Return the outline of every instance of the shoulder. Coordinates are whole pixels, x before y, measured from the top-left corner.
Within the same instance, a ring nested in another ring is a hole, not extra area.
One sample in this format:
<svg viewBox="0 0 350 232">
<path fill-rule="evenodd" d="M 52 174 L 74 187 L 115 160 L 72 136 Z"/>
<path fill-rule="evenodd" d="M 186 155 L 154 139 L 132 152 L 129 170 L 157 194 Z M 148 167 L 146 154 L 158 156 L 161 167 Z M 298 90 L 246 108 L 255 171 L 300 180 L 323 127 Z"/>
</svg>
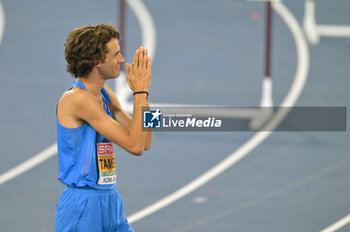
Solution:
<svg viewBox="0 0 350 232">
<path fill-rule="evenodd" d="M 61 97 L 59 101 L 59 106 L 64 107 L 68 107 L 69 108 L 73 107 L 77 109 L 77 108 L 81 108 L 88 105 L 97 103 L 96 99 L 88 92 L 78 87 L 73 87 L 72 89 L 65 92 Z"/>
<path fill-rule="evenodd" d="M 69 128 L 74 128 L 78 126 L 81 126 L 84 122 L 82 115 L 89 113 L 89 105 L 94 106 L 94 101 L 93 97 L 88 95 L 87 91 L 74 86 L 71 90 L 64 92 L 58 102 L 57 107 L 57 118 L 62 125 Z"/>
</svg>

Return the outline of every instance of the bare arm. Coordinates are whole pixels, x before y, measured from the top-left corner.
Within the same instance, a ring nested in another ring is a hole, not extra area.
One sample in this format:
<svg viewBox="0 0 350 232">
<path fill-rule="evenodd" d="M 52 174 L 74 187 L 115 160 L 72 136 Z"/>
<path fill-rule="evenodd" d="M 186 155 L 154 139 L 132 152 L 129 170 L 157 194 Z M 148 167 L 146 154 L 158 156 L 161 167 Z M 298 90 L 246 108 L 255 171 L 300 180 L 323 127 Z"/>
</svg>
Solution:
<svg viewBox="0 0 350 232">
<path fill-rule="evenodd" d="M 115 94 L 106 83 L 105 87 L 111 99 L 112 105 L 112 110 L 114 119 L 126 130 L 128 131 L 131 125 L 132 118 L 129 114 L 125 112 L 117 98 Z M 144 150 L 149 150 L 151 146 L 152 142 L 152 131 L 150 128 L 149 130 L 142 132 L 146 134 L 145 137 L 145 143 Z M 149 107 L 149 103 L 147 99 L 145 106 L 147 108 Z"/>
<path fill-rule="evenodd" d="M 152 129 L 147 129 L 144 133 L 146 134 L 145 139 L 145 143 L 144 150 L 149 150 L 151 148 L 152 142 Z M 146 104 L 146 108 L 149 108 L 149 103 L 147 100 Z"/>
<path fill-rule="evenodd" d="M 128 128 L 122 126 L 112 118 L 108 116 L 92 95 L 87 92 L 81 90 L 74 93 L 71 102 L 72 111 L 72 116 L 76 118 L 81 119 L 87 122 L 101 134 L 121 147 L 131 153 L 137 155 L 141 155 L 144 151 L 146 136 L 144 132 L 142 132 L 142 109 L 147 103 L 147 94 L 136 94 L 134 97 L 134 112 Z M 127 72 L 127 80 L 130 88 L 134 91 L 148 91 L 150 83 L 151 73 L 150 71 L 151 65 L 150 57 L 147 56 L 147 50 L 140 48 L 135 53 L 133 64 L 126 64 Z"/>
<path fill-rule="evenodd" d="M 124 129 L 129 130 L 131 124 L 132 118 L 122 107 L 114 92 L 112 90 L 106 83 L 105 86 L 104 86 L 111 100 L 112 106 L 113 118 L 119 123 L 123 126 Z"/>
<path fill-rule="evenodd" d="M 112 105 L 112 110 L 114 119 L 126 130 L 128 131 L 130 128 L 132 123 L 132 119 L 134 119 L 127 113 L 126 113 L 120 104 L 116 96 L 112 90 L 111 90 L 107 84 L 106 83 L 105 87 L 111 99 Z M 151 148 L 152 142 L 152 129 L 145 131 L 141 132 L 144 133 L 145 137 L 144 150 L 148 150 Z M 146 105 L 145 103 L 142 107 L 148 108 L 149 106 L 148 100 L 146 100 Z M 144 52 L 145 56 L 147 55 L 147 49 L 143 49 L 145 50 L 140 50 Z M 132 75 L 132 71 L 128 70 L 128 66 L 127 68 L 128 74 Z M 134 58 L 133 64 L 134 63 L 136 62 L 135 57 L 137 57 L 136 52 Z M 150 60 L 147 56 L 147 62 L 150 62 Z M 149 67 L 149 75 L 151 75 L 150 70 L 151 67 Z M 133 88 L 130 86 L 129 79 L 128 78 L 128 82 L 131 89 Z M 134 113 L 135 115 L 135 111 L 134 109 Z M 147 90 L 145 91 L 148 91 L 148 87 Z M 135 105 L 134 108 L 135 110 Z"/>
<path fill-rule="evenodd" d="M 135 97 L 135 114 L 131 123 L 130 129 L 126 130 L 117 122 L 106 113 L 103 108 L 98 102 L 95 97 L 88 92 L 81 89 L 79 89 L 65 96 L 61 101 L 63 108 L 60 106 L 60 111 L 70 112 L 69 113 L 71 117 L 77 120 L 84 121 L 90 124 L 95 130 L 108 139 L 127 151 L 136 155 L 140 155 L 143 153 L 144 141 L 144 137 L 141 132 L 141 105 L 144 105 L 146 101 L 146 97 L 142 95 Z"/>
</svg>

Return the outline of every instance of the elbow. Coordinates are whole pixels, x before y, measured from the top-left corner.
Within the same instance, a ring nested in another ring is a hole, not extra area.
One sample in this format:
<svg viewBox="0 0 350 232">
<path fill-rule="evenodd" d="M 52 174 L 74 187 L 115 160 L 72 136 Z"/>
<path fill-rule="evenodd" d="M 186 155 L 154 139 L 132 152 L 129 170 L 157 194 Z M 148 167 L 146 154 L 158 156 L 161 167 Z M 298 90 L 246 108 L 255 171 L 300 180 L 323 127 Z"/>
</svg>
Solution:
<svg viewBox="0 0 350 232">
<path fill-rule="evenodd" d="M 129 151 L 130 153 L 134 155 L 139 156 L 143 155 L 145 149 L 141 146 L 137 146 L 135 147 Z"/>
<path fill-rule="evenodd" d="M 134 155 L 138 156 L 142 156 L 144 152 L 143 148 L 142 150 L 138 150 L 138 151 L 131 153 Z"/>
<path fill-rule="evenodd" d="M 145 145 L 143 146 L 138 146 L 134 147 L 134 149 L 130 152 L 134 155 L 139 156 L 143 155 L 144 151 L 146 151 L 150 149 L 151 147 L 151 145 Z"/>
<path fill-rule="evenodd" d="M 152 145 L 145 145 L 144 150 L 146 151 L 150 150 L 151 146 Z"/>
</svg>

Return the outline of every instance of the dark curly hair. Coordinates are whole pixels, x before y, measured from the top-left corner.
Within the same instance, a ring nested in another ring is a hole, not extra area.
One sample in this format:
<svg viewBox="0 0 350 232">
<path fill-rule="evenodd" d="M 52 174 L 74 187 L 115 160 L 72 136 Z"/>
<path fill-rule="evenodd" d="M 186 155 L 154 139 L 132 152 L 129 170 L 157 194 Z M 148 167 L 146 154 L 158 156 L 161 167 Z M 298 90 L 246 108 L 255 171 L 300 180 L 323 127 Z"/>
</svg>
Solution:
<svg viewBox="0 0 350 232">
<path fill-rule="evenodd" d="M 67 62 L 67 72 L 71 73 L 75 78 L 87 76 L 92 70 L 93 66 L 104 61 L 108 52 L 106 44 L 113 38 L 119 39 L 121 38 L 120 34 L 114 25 L 102 23 L 97 25 L 88 25 L 81 27 L 76 28 L 71 31 L 68 36 L 67 41 L 65 44 L 65 58 Z"/>
</svg>

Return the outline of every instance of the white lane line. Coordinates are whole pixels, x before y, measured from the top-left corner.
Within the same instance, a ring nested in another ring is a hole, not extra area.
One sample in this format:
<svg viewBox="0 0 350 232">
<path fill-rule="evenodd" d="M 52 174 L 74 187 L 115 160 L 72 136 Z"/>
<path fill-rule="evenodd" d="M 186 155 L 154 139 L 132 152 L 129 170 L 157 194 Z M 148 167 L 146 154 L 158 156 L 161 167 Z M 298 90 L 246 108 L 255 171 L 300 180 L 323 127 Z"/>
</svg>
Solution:
<svg viewBox="0 0 350 232">
<path fill-rule="evenodd" d="M 250 139 L 238 149 L 218 164 L 197 178 L 178 190 L 156 202 L 145 208 L 133 214 L 128 217 L 129 223 L 133 223 L 165 207 L 169 205 L 195 190 L 220 174 L 244 157 L 266 139 L 284 118 L 288 114 L 289 110 L 284 110 L 287 108 L 280 108 L 265 128 L 271 131 L 259 131 Z M 305 40 L 302 29 L 293 15 L 281 2 L 277 1 L 272 3 L 273 8 L 285 22 L 291 31 L 296 44 L 298 61 L 296 74 L 291 88 L 281 105 L 282 106 L 294 106 L 304 87 L 307 77 L 309 65 L 309 53 L 306 41 Z"/>
<path fill-rule="evenodd" d="M 127 3 L 131 8 L 134 12 L 137 18 L 141 28 L 142 34 L 142 46 L 148 49 L 149 53 L 153 60 L 156 48 L 156 30 L 150 13 L 144 4 L 141 0 L 126 0 Z"/>
<path fill-rule="evenodd" d="M 5 183 L 10 180 L 20 175 L 36 166 L 45 161 L 56 154 L 57 152 L 57 142 L 38 154 L 24 162 L 8 171 L 0 176 L 0 185 Z"/>
<path fill-rule="evenodd" d="M 142 32 L 142 45 L 148 49 L 150 55 L 154 61 L 153 57 L 155 53 L 156 47 L 156 32 L 153 20 L 150 13 L 145 6 L 141 0 L 126 0 L 126 1 L 134 12 L 140 24 Z M 43 151 L 36 155 L 19 165 L 4 173 L 0 175 L 0 185 L 5 183 L 10 180 L 16 177 L 33 168 L 41 163 L 45 161 L 49 158 L 57 154 L 57 142 Z M 4 29 L 5 19 L 1 1 L 0 2 L 0 41 L 1 43 L 2 33 Z M 122 80 L 126 80 L 124 77 Z"/>
<path fill-rule="evenodd" d="M 1 43 L 3 36 L 5 28 L 5 15 L 2 3 L 0 0 L 0 43 Z"/>
<path fill-rule="evenodd" d="M 217 165 L 196 179 L 172 194 L 145 208 L 128 217 L 130 223 L 135 222 L 161 209 L 188 194 L 212 179 L 237 162 L 252 150 L 264 140 L 273 132 L 270 131 L 262 131 L 257 133 L 243 145 L 239 149 Z M 308 50 L 300 28 L 294 17 L 282 3 L 274 2 L 273 6 L 275 9 L 286 22 L 287 26 L 290 27 L 296 43 L 298 54 L 298 63 L 297 72 L 294 80 L 293 85 L 284 101 L 283 101 L 282 106 L 293 106 L 295 102 L 298 98 L 304 86 L 307 76 L 309 60 Z M 1 184 L 21 174 L 39 164 L 57 153 L 56 143 L 44 151 L 35 156 L 31 159 L 0 176 L 2 180 Z M 278 111 L 269 124 L 270 126 L 277 125 L 284 118 L 280 116 L 286 115 L 286 113 L 282 114 Z M 285 16 L 280 12 L 284 12 Z"/>
<path fill-rule="evenodd" d="M 53 156 L 57 153 L 57 142 L 38 154 L 20 164 L 6 172 L 0 175 L 0 185 L 1 185 L 14 178 L 22 174 L 43 162 Z M 3 36 L 5 28 L 5 15 L 2 3 L 0 0 L 0 43 L 1 43 Z"/>
<path fill-rule="evenodd" d="M 147 8 L 141 0 L 126 0 L 127 4 L 129 5 L 131 9 L 134 13 L 140 25 L 142 37 L 142 43 L 141 41 L 142 46 L 148 49 L 150 55 L 153 63 L 154 61 L 154 56 L 156 49 L 156 31 L 153 20 L 150 13 Z M 128 100 L 132 96 L 132 92 L 129 87 L 126 80 L 126 72 L 121 72 L 119 77 L 115 81 L 115 88 L 117 96 L 121 104 L 125 111 L 132 113 L 133 111 L 133 102 Z"/>
<path fill-rule="evenodd" d="M 332 232 L 336 231 L 341 228 L 350 223 L 350 214 L 349 214 L 343 218 L 330 226 L 326 228 L 319 232 Z"/>
<path fill-rule="evenodd" d="M 215 215 L 211 214 L 210 216 L 206 217 L 199 218 L 198 220 L 193 221 L 188 225 L 183 226 L 185 227 L 178 227 L 170 232 L 178 232 L 193 231 L 200 226 L 207 224 L 212 224 L 216 221 L 233 214 L 246 209 L 251 208 L 268 200 L 275 199 L 280 196 L 284 195 L 288 192 L 292 191 L 301 186 L 306 185 L 311 182 L 321 178 L 326 175 L 342 167 L 349 165 L 350 158 L 345 158 L 334 163 L 330 165 L 307 176 L 304 176 L 297 180 L 293 182 L 289 182 L 284 186 L 273 191 L 257 197 L 253 199 L 246 201 L 240 203 L 234 207 L 229 209 L 223 210 L 220 212 L 216 212 Z"/>
</svg>

